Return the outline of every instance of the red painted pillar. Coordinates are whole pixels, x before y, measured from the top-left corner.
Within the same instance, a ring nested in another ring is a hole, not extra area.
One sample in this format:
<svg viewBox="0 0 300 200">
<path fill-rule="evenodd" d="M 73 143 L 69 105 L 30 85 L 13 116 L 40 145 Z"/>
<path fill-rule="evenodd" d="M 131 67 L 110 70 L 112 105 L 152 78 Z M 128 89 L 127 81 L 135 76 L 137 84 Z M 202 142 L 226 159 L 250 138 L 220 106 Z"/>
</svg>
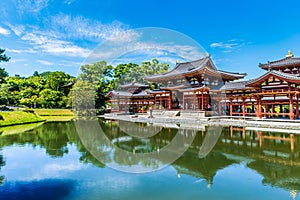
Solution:
<svg viewBox="0 0 300 200">
<path fill-rule="evenodd" d="M 243 115 L 245 118 L 245 111 L 246 107 L 245 103 L 245 99 L 244 96 L 242 100 L 243 102 Z"/>
<path fill-rule="evenodd" d="M 204 94 L 202 90 L 202 94 L 201 105 L 201 110 L 204 110 Z"/>
<path fill-rule="evenodd" d="M 233 114 L 233 110 L 232 99 L 230 99 L 230 116 L 234 115 Z"/>
<path fill-rule="evenodd" d="M 290 120 L 293 120 L 294 119 L 293 104 L 293 95 L 290 94 L 289 97 L 289 101 L 290 115 Z"/>
<path fill-rule="evenodd" d="M 296 117 L 299 118 L 299 95 L 297 95 L 296 106 Z"/>
<path fill-rule="evenodd" d="M 262 109 L 261 98 L 259 95 L 257 98 L 257 116 L 258 118 L 262 118 Z"/>
<path fill-rule="evenodd" d="M 160 94 L 160 102 L 159 109 L 162 109 L 162 94 Z"/>
</svg>

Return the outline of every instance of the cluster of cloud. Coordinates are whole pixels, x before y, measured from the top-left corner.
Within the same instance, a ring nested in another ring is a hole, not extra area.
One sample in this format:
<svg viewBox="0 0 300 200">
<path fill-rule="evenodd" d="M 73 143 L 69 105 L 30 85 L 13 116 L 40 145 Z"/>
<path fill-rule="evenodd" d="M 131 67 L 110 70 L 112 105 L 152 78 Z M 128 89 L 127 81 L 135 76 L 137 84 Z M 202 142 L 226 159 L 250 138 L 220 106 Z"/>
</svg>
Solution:
<svg viewBox="0 0 300 200">
<path fill-rule="evenodd" d="M 9 35 L 10 33 L 10 31 L 9 30 L 2 27 L 0 27 L 0 34 L 5 35 Z"/>
<path fill-rule="evenodd" d="M 138 64 L 142 61 L 149 60 L 153 58 L 157 58 L 161 61 L 175 64 L 178 59 L 185 61 L 199 59 L 204 55 L 203 50 L 196 45 L 172 43 L 149 40 L 144 40 L 142 31 L 134 29 L 130 29 L 130 26 L 118 21 L 114 21 L 110 23 L 105 23 L 79 15 L 74 16 L 70 14 L 59 13 L 52 15 L 40 15 L 41 11 L 45 11 L 50 4 L 52 0 L 26 0 L 22 3 L 21 0 L 12 0 L 16 7 L 16 11 L 20 15 L 28 15 L 32 14 L 30 21 L 21 20 L 16 23 L 8 21 L 0 23 L 0 35 L 8 36 L 13 38 L 17 38 L 19 44 L 12 47 L 6 47 L 7 52 L 20 55 L 25 54 L 30 54 L 35 58 L 37 63 L 47 66 L 54 64 L 54 61 L 46 58 L 52 56 L 62 58 L 59 62 L 55 62 L 55 64 L 60 66 L 69 64 L 66 61 L 77 63 L 87 58 L 94 58 L 94 61 L 105 60 L 109 59 L 119 63 L 123 62 L 133 62 Z M 68 5 L 73 4 L 76 0 L 65 0 L 61 3 Z M 94 50 L 100 43 L 101 47 Z M 124 56 L 124 54 L 132 54 L 129 56 Z M 43 55 L 43 57 L 38 56 Z"/>
<path fill-rule="evenodd" d="M 240 41 L 239 41 L 236 39 L 232 39 L 230 40 L 219 42 L 217 42 L 210 44 L 211 49 L 212 48 L 216 48 L 220 49 L 225 53 L 229 53 L 235 50 L 237 50 L 241 48 L 244 44 Z"/>
<path fill-rule="evenodd" d="M 47 7 L 49 3 L 49 0 L 16 0 L 14 1 L 17 9 L 20 13 L 21 14 L 25 12 L 32 12 L 36 13 Z"/>
</svg>

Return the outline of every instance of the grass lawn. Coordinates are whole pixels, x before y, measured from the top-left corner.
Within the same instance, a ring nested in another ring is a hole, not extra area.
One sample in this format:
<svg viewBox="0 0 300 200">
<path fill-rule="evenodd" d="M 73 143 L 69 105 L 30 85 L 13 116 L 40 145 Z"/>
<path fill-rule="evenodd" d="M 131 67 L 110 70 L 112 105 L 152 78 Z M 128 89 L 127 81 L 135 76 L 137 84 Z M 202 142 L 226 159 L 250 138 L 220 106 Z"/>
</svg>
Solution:
<svg viewBox="0 0 300 200">
<path fill-rule="evenodd" d="M 73 112 L 71 110 L 67 109 L 31 109 L 35 111 L 34 112 L 40 116 L 74 116 Z"/>
<path fill-rule="evenodd" d="M 46 120 L 42 119 L 39 115 L 33 113 L 21 111 L 12 111 L 10 112 L 0 112 L 0 114 L 2 117 L 0 121 L 0 126 L 4 126 L 15 125 L 31 123 L 36 122 L 41 122 Z"/>
</svg>

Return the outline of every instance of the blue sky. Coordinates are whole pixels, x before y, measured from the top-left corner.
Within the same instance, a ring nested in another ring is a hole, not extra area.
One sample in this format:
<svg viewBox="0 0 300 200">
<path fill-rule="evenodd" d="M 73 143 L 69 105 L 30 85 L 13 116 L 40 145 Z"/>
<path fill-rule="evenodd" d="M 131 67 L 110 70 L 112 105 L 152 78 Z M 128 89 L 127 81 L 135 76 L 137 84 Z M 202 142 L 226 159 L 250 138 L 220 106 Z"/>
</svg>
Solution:
<svg viewBox="0 0 300 200">
<path fill-rule="evenodd" d="M 173 0 L 132 1 L 112 0 L 10 0 L 1 0 L 0 33 L 0 47 L 6 49 L 6 54 L 12 57 L 9 63 L 0 63 L 11 75 L 18 74 L 22 76 L 32 75 L 34 71 L 64 71 L 71 74 L 76 75 L 80 66 L 97 46 L 106 41 L 121 41 L 128 40 L 134 42 L 139 35 L 134 29 L 146 27 L 155 27 L 173 30 L 183 34 L 191 38 L 201 45 L 212 57 L 219 69 L 236 72 L 244 72 L 248 74 L 247 78 L 253 78 L 264 73 L 258 67 L 259 63 L 283 58 L 290 49 L 296 56 L 300 56 L 300 17 L 299 12 L 300 2 L 296 0 L 287 1 L 275 0 L 225 0 L 200 1 L 192 0 L 179 1 Z M 185 48 L 177 49 L 178 54 L 189 52 Z M 167 62 L 174 63 L 176 58 L 174 56 Z M 175 49 L 170 45 L 163 47 L 169 49 Z M 173 47 L 179 42 L 174 39 Z M 140 62 L 144 58 L 140 57 L 136 63 Z M 101 54 L 99 60 L 106 57 Z M 151 58 L 145 55 L 145 60 Z"/>
</svg>

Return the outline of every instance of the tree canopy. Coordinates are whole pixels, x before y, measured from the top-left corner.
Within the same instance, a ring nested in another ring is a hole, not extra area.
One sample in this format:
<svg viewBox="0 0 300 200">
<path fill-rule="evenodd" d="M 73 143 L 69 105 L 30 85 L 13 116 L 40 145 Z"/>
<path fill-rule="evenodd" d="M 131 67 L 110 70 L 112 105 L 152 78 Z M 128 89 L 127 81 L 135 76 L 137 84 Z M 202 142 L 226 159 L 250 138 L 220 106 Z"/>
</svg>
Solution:
<svg viewBox="0 0 300 200">
<path fill-rule="evenodd" d="M 0 62 L 7 62 L 10 60 L 10 56 L 9 58 L 5 53 L 5 49 L 0 49 Z"/>
<path fill-rule="evenodd" d="M 11 105 L 22 105 L 30 107 L 51 108 L 64 108 L 73 106 L 82 107 L 82 106 L 89 107 L 104 108 L 106 103 L 105 95 L 110 91 L 114 89 L 118 89 L 121 84 L 126 84 L 134 82 L 148 83 L 142 78 L 145 76 L 164 72 L 169 69 L 168 63 L 160 63 L 156 58 L 151 61 L 144 62 L 140 65 L 132 63 L 119 64 L 116 66 L 109 65 L 104 61 L 100 61 L 95 63 L 82 65 L 80 69 L 80 73 L 77 79 L 66 73 L 60 71 L 50 72 L 49 71 L 40 73 L 35 71 L 32 76 L 27 77 L 13 76 L 9 76 L 5 69 L 0 68 L 0 104 Z M 8 56 L 4 56 L 5 60 L 9 60 Z M 92 101 L 85 102 L 87 98 Z M 1 55 L 5 55 L 3 50 L 1 54 Z"/>
</svg>

